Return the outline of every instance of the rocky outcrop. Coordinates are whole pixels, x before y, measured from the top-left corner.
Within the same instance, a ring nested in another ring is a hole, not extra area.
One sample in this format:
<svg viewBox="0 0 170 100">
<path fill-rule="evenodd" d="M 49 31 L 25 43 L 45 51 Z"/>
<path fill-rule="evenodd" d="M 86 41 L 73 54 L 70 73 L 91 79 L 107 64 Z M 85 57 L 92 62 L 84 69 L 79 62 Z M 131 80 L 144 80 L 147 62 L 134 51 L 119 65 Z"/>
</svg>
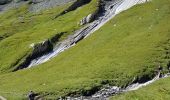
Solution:
<svg viewBox="0 0 170 100">
<path fill-rule="evenodd" d="M 91 22 L 95 20 L 96 13 L 92 13 L 94 14 L 90 14 L 82 19 L 80 22 L 80 25 L 84 25 Z"/>
<path fill-rule="evenodd" d="M 17 70 L 26 68 L 31 62 L 32 60 L 37 58 L 38 57 L 42 56 L 42 55 L 47 53 L 53 50 L 53 47 L 50 41 L 48 40 L 45 41 L 41 43 L 38 43 L 34 45 L 32 45 L 33 47 L 33 51 L 25 58 L 24 62 L 23 62 L 13 71 L 17 71 Z"/>
<path fill-rule="evenodd" d="M 80 20 L 79 24 L 82 25 L 88 24 L 88 23 L 92 22 L 98 18 L 98 17 L 103 16 L 103 12 L 104 13 L 106 9 L 105 8 L 106 6 L 110 6 L 110 4 L 106 4 L 110 1 L 113 1 L 111 0 L 99 0 L 98 5 L 98 9 L 94 12 L 93 13 L 88 15 L 81 20 Z"/>
<path fill-rule="evenodd" d="M 18 65 L 14 71 L 18 71 L 16 70 L 27 68 L 30 64 L 32 60 L 42 56 L 43 55 L 52 51 L 53 50 L 53 46 L 54 46 L 56 42 L 58 42 L 61 37 L 65 32 L 60 32 L 62 33 L 57 34 L 51 38 L 47 40 L 40 43 L 35 44 L 31 44 L 31 47 L 33 47 L 33 49 L 31 53 L 26 56 L 25 60 Z"/>
</svg>

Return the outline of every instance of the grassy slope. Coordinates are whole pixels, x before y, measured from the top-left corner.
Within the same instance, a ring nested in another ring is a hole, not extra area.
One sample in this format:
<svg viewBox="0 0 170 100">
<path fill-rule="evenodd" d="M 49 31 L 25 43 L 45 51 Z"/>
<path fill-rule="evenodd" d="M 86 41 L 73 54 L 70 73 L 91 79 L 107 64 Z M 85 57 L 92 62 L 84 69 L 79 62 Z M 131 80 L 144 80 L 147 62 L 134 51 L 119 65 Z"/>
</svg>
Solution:
<svg viewBox="0 0 170 100">
<path fill-rule="evenodd" d="M 169 100 L 170 96 L 170 78 L 165 78 L 167 79 L 162 79 L 158 81 L 157 82 L 150 85 L 142 88 L 136 91 L 134 91 L 120 95 L 118 95 L 114 97 L 111 98 L 111 100 Z"/>
<path fill-rule="evenodd" d="M 147 4 L 136 6 L 129 10 L 122 13 L 115 18 L 109 22 L 103 27 L 88 38 L 50 61 L 34 68 L 23 70 L 17 72 L 5 74 L 0 76 L 0 94 L 6 97 L 11 98 L 18 98 L 24 96 L 30 90 L 43 93 L 50 93 L 49 97 L 55 97 L 66 94 L 73 91 L 88 90 L 95 86 L 101 86 L 103 82 L 107 80 L 109 84 L 125 86 L 132 81 L 133 77 L 140 76 L 144 74 L 152 74 L 161 62 L 162 66 L 166 67 L 170 57 L 170 52 L 169 54 L 170 46 L 170 24 L 169 20 L 170 16 L 170 5 L 169 7 L 170 0 L 153 0 L 152 2 Z"/>
<path fill-rule="evenodd" d="M 47 39 L 60 32 L 65 32 L 69 33 L 67 35 L 72 33 L 75 30 L 79 28 L 78 22 L 85 16 L 93 12 L 97 9 L 97 5 L 96 0 L 92 0 L 92 2 L 72 12 L 66 14 L 61 17 L 58 18 L 53 20 L 54 17 L 59 13 L 68 7 L 70 4 L 65 5 L 60 7 L 57 7 L 52 9 L 46 10 L 37 14 L 33 14 L 28 12 L 27 9 L 28 9 L 28 5 L 24 5 L 20 8 L 9 11 L 0 15 L 0 20 L 1 24 L 0 31 L 0 38 L 1 36 L 0 47 L 0 73 L 2 73 L 13 70 L 14 69 L 14 65 L 19 61 L 23 60 L 23 56 L 24 58 L 32 49 L 30 48 L 30 44 L 45 41 L 43 40 Z"/>
</svg>

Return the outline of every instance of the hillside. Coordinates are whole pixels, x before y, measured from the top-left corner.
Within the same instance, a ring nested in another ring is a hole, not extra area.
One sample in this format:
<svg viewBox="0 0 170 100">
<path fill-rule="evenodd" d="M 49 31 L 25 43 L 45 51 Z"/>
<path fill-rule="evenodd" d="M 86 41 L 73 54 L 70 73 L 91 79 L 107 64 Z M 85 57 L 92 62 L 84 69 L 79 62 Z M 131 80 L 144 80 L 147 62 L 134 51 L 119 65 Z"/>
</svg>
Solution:
<svg viewBox="0 0 170 100">
<path fill-rule="evenodd" d="M 1 26 L 2 26 L 0 31 L 1 39 L 0 48 L 4 48 L 0 50 L 1 54 L 0 55 L 0 61 L 1 59 L 0 66 L 1 64 L 0 70 L 2 73 L 6 71 L 10 71 L 14 70 L 18 63 L 19 64 L 32 50 L 33 49 L 29 46 L 33 43 L 36 43 L 41 42 L 47 39 L 49 39 L 55 35 L 60 33 L 63 32 L 67 33 L 60 38 L 63 38 L 77 29 L 81 26 L 77 24 L 83 17 L 95 11 L 95 6 L 97 10 L 97 8 L 95 3 L 96 1 L 94 0 L 94 1 L 82 8 L 56 19 L 54 18 L 70 5 L 70 4 L 63 5 L 52 9 L 43 11 L 38 13 L 34 13 L 28 12 L 29 4 L 25 4 L 18 8 L 13 9 L 8 11 L 0 16 L 1 22 Z M 88 11 L 86 10 L 90 8 L 94 8 Z M 7 18 L 7 21 L 3 20 Z M 80 12 L 78 13 L 75 12 Z"/>
<path fill-rule="evenodd" d="M 170 96 L 169 93 L 170 89 L 169 85 L 170 80 L 169 78 L 165 78 L 167 79 L 163 79 L 158 81 L 157 82 L 150 85 L 142 88 L 136 91 L 134 91 L 120 95 L 114 97 L 110 100 L 169 100 Z"/>
<path fill-rule="evenodd" d="M 47 62 L 28 68 L 28 64 L 25 64 L 29 57 L 37 59 L 48 52 L 49 48 L 45 51 L 40 53 L 36 53 L 36 58 L 34 55 L 34 49 L 32 46 L 33 43 L 43 45 L 42 43 L 50 42 L 53 48 L 59 43 L 64 40 L 78 30 L 91 24 L 87 23 L 80 25 L 81 20 L 90 14 L 98 14 L 94 20 L 100 19 L 103 13 L 100 12 L 103 6 L 101 1 L 95 0 L 90 0 L 92 1 L 82 3 L 74 9 L 73 4 L 75 7 L 75 1 L 70 1 L 63 3 L 59 6 L 55 6 L 51 8 L 46 8 L 36 12 L 28 11 L 33 4 L 28 1 L 26 1 L 16 8 L 9 9 L 1 12 L 0 15 L 0 95 L 10 100 L 26 99 L 27 94 L 31 90 L 37 93 L 41 98 L 48 99 L 56 99 L 62 96 L 90 96 L 107 85 L 112 86 L 117 86 L 123 89 L 127 87 L 127 86 L 136 82 L 142 83 L 150 80 L 156 76 L 160 70 L 161 75 L 169 73 L 170 57 L 170 0 L 153 0 L 144 4 L 137 5 L 115 16 L 98 30 L 86 38 L 80 41 L 75 45 L 47 61 Z M 165 100 L 169 98 L 169 78 L 158 80 L 154 83 L 138 90 L 120 94 L 112 97 L 113 100 L 138 100 L 149 99 L 158 100 L 162 99 Z M 108 1 L 103 0 L 106 6 Z"/>
</svg>

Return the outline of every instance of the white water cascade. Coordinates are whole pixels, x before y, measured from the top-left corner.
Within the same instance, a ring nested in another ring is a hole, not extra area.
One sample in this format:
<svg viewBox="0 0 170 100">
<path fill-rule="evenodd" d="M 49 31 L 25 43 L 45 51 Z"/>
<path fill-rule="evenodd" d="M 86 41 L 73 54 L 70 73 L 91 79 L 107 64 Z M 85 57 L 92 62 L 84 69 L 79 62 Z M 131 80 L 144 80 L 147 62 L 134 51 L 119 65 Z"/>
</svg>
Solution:
<svg viewBox="0 0 170 100">
<path fill-rule="evenodd" d="M 68 38 L 60 42 L 54 47 L 53 51 L 38 58 L 31 61 L 30 65 L 27 67 L 29 68 L 33 66 L 39 65 L 40 64 L 46 62 L 56 56 L 60 53 L 73 46 L 79 41 L 83 38 L 85 38 L 89 36 L 89 35 L 93 33 L 100 28 L 109 21 L 116 15 L 123 11 L 128 9 L 133 6 L 137 4 L 144 3 L 148 1 L 149 0 L 111 0 L 106 2 L 108 3 L 105 6 L 105 11 L 103 15 L 101 16 L 96 20 L 89 24 L 83 28 L 77 31 L 72 35 L 68 36 Z"/>
<path fill-rule="evenodd" d="M 86 96 L 74 97 L 67 97 L 63 99 L 64 98 L 60 98 L 60 100 L 109 100 L 109 97 L 113 96 L 117 94 L 125 93 L 131 91 L 137 90 L 143 87 L 153 83 L 158 80 L 165 78 L 170 77 L 170 73 L 166 74 L 161 77 L 160 72 L 154 77 L 154 78 L 143 83 L 134 83 L 130 85 L 125 88 L 123 88 L 116 86 L 106 86 L 94 94 L 90 96 Z"/>
</svg>

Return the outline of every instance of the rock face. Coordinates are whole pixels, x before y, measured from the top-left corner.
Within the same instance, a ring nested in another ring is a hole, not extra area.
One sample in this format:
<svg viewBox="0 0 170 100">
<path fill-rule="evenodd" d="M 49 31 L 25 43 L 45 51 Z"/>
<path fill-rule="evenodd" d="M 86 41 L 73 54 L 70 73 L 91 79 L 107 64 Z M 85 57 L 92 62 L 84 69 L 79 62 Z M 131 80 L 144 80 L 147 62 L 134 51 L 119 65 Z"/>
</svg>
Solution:
<svg viewBox="0 0 170 100">
<path fill-rule="evenodd" d="M 51 42 L 48 40 L 44 41 L 44 42 L 33 45 L 31 46 L 33 46 L 33 50 L 32 53 L 31 53 L 25 58 L 24 62 L 23 62 L 20 64 L 19 65 L 14 71 L 18 71 L 17 70 L 26 68 L 30 63 L 32 59 L 36 59 L 36 58 L 41 56 L 42 55 L 47 53 L 53 50 L 53 46 Z"/>
<path fill-rule="evenodd" d="M 27 68 L 33 59 L 36 59 L 41 56 L 52 51 L 53 51 L 53 45 L 57 42 L 58 42 L 60 38 L 65 32 L 60 32 L 62 33 L 57 34 L 51 38 L 47 40 L 40 43 L 35 44 L 31 44 L 31 47 L 33 47 L 33 51 L 29 54 L 21 64 L 19 64 L 19 67 L 18 65 L 14 71 L 18 71 L 16 70 Z"/>
<path fill-rule="evenodd" d="M 94 13 L 92 14 L 90 14 L 82 19 L 80 22 L 80 25 L 84 25 L 91 22 L 95 20 L 95 18 L 96 14 Z"/>
<path fill-rule="evenodd" d="M 33 58 L 40 56 L 40 55 L 50 51 L 53 49 L 52 43 L 48 40 L 45 41 L 41 43 L 36 44 L 34 47 L 34 49 L 31 55 Z"/>
</svg>

